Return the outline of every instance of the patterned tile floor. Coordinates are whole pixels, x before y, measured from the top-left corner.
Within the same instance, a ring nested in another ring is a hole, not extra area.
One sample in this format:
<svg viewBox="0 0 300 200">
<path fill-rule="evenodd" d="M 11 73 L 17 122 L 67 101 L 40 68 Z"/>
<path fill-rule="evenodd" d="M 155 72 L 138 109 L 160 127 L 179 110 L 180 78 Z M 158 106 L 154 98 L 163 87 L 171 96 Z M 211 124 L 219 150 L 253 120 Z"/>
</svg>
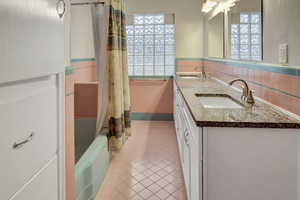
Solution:
<svg viewBox="0 0 300 200">
<path fill-rule="evenodd" d="M 132 128 L 132 133 L 133 135 L 128 141 L 121 152 L 114 154 L 111 165 L 104 183 L 95 200 L 186 200 L 186 195 L 180 163 L 174 126 L 174 122 L 159 122 L 137 121 L 133 121 Z"/>
</svg>

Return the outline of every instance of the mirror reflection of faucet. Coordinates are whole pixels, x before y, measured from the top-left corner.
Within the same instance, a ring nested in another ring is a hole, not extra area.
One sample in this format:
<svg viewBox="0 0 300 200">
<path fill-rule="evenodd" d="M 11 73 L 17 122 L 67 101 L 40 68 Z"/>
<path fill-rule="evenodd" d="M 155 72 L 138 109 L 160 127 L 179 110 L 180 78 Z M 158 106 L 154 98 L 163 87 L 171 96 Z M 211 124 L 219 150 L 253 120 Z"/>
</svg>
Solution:
<svg viewBox="0 0 300 200">
<path fill-rule="evenodd" d="M 204 65 L 200 66 L 196 66 L 194 67 L 194 71 L 195 71 L 199 72 L 200 70 L 199 78 L 203 78 L 201 79 L 206 80 L 208 77 L 206 72 L 205 69 Z"/>
<path fill-rule="evenodd" d="M 207 74 L 206 74 L 204 65 L 202 65 L 202 72 L 201 72 L 203 80 L 206 80 L 207 78 Z"/>
</svg>

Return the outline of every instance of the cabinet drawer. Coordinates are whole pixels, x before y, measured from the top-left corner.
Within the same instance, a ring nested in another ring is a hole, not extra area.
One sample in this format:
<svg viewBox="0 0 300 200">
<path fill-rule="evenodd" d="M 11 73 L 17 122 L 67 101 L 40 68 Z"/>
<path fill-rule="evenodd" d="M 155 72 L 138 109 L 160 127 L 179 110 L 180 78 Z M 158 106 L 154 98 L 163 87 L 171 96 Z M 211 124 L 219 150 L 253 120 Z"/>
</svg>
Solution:
<svg viewBox="0 0 300 200">
<path fill-rule="evenodd" d="M 1 200 L 7 200 L 16 192 L 56 154 L 57 150 L 57 134 L 58 130 L 57 121 L 57 93 L 56 80 L 55 76 L 52 76 L 44 78 L 30 81 L 14 85 L 8 85 L 0 87 L 0 125 L 1 129 L 0 150 L 0 186 L 1 190 L 0 197 Z M 23 145 L 17 145 L 23 143 Z"/>
<path fill-rule="evenodd" d="M 57 160 L 53 160 L 50 165 L 45 169 L 34 179 L 23 189 L 10 200 L 58 200 L 58 181 L 57 164 Z"/>
</svg>

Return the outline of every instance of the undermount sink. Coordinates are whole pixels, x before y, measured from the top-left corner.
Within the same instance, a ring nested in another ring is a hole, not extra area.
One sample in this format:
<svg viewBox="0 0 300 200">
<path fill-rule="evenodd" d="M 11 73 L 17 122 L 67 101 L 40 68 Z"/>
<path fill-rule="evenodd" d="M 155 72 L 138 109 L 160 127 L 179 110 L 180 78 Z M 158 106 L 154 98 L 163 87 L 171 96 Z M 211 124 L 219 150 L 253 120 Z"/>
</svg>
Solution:
<svg viewBox="0 0 300 200">
<path fill-rule="evenodd" d="M 244 107 L 243 105 L 231 97 L 231 96 L 223 94 L 196 94 L 196 95 L 199 99 L 201 103 L 204 108 L 217 109 L 243 109 Z"/>
</svg>

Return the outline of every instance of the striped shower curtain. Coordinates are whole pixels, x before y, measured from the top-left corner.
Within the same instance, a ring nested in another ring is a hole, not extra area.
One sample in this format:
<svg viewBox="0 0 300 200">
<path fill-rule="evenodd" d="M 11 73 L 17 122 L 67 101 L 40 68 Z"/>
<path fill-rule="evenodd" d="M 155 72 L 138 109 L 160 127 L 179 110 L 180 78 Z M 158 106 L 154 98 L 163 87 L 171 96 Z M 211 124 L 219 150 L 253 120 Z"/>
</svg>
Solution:
<svg viewBox="0 0 300 200">
<path fill-rule="evenodd" d="M 107 120 L 109 128 L 108 139 L 109 137 L 109 145 L 111 150 L 120 150 L 125 143 L 128 138 L 131 134 L 131 126 L 130 111 L 131 107 L 130 102 L 129 81 L 128 74 L 127 51 L 126 33 L 125 20 L 125 15 L 124 8 L 125 10 L 124 0 L 108 0 L 109 12 L 108 42 L 107 49 L 108 82 L 109 103 L 108 108 L 108 116 Z"/>
</svg>

